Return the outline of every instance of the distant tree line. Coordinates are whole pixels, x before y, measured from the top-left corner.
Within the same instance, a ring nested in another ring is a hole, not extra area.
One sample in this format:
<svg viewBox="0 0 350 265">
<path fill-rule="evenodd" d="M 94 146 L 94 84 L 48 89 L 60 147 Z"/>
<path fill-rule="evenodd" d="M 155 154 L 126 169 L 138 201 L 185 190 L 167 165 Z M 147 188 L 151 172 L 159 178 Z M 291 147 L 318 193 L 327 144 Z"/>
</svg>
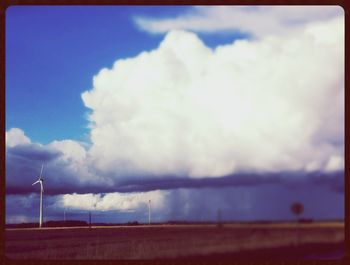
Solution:
<svg viewBox="0 0 350 265">
<path fill-rule="evenodd" d="M 67 220 L 65 221 L 48 221 L 43 223 L 43 227 L 71 227 L 86 226 L 89 224 L 85 221 L 73 220 Z M 38 227 L 38 223 L 21 223 L 19 224 L 6 224 L 6 227 L 9 228 L 33 228 Z"/>
</svg>

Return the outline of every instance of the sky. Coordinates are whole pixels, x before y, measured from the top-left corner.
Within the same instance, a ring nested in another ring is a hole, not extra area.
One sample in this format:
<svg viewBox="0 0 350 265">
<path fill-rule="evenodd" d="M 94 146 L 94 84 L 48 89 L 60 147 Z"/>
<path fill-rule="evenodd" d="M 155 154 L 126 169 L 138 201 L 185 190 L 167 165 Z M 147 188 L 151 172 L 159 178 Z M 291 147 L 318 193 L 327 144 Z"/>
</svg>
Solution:
<svg viewBox="0 0 350 265">
<path fill-rule="evenodd" d="M 148 200 L 152 202 L 152 219 L 158 222 L 172 220 L 215 221 L 219 210 L 223 220 L 291 220 L 295 218 L 289 209 L 292 202 L 299 201 L 305 205 L 303 217 L 320 220 L 344 218 L 344 11 L 338 6 L 29 6 L 14 6 L 6 9 L 6 223 L 37 222 L 39 215 L 39 186 L 31 186 L 37 179 L 43 163 L 45 220 L 62 220 L 64 210 L 68 219 L 88 220 L 88 212 L 92 211 L 95 222 L 148 222 Z"/>
</svg>

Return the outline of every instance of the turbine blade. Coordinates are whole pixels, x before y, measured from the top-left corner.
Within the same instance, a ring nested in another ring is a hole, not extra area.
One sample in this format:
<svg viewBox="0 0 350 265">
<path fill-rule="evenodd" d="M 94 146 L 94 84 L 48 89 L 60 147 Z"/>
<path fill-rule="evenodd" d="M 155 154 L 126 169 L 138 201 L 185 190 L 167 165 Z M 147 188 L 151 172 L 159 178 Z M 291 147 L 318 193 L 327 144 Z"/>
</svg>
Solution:
<svg viewBox="0 0 350 265">
<path fill-rule="evenodd" d="M 41 169 L 41 170 L 39 178 L 40 179 L 42 175 L 43 167 L 43 163 Z"/>
<path fill-rule="evenodd" d="M 41 180 L 40 183 L 42 192 L 44 192 L 43 183 Z"/>
<path fill-rule="evenodd" d="M 38 180 L 31 185 L 34 185 L 36 184 L 41 181 Z"/>
</svg>

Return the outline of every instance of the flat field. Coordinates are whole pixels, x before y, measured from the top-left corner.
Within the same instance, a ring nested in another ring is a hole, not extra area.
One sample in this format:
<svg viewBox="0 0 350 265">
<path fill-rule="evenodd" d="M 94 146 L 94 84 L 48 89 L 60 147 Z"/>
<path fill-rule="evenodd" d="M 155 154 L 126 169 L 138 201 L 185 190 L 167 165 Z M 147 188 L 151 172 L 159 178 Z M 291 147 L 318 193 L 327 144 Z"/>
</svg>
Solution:
<svg viewBox="0 0 350 265">
<path fill-rule="evenodd" d="M 212 258 L 253 259 L 259 258 L 274 259 L 304 259 L 341 258 L 344 250 L 344 223 L 339 222 L 317 223 L 306 224 L 284 223 L 262 224 L 224 224 L 221 228 L 214 224 L 202 225 L 166 225 L 136 226 L 97 227 L 63 228 L 47 228 L 5 229 L 5 256 L 10 259 L 38 259 L 53 260 L 90 259 L 171 259 L 175 258 L 184 259 L 208 259 Z"/>
</svg>

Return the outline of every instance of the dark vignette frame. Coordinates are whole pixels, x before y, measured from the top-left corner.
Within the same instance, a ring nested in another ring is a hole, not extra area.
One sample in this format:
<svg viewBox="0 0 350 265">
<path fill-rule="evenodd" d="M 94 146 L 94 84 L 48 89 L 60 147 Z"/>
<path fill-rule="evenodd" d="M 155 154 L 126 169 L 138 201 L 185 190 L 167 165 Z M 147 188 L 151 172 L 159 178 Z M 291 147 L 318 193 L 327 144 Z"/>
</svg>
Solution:
<svg viewBox="0 0 350 265">
<path fill-rule="evenodd" d="M 0 236 L 0 260 L 1 264 L 26 264 L 30 265 L 39 264 L 196 264 L 200 265 L 213 263 L 218 264 L 285 264 L 350 264 L 350 189 L 349 164 L 350 160 L 346 160 L 349 156 L 349 141 L 346 141 L 346 137 L 350 134 L 349 129 L 349 123 L 346 122 L 349 115 L 349 89 L 349 53 L 348 48 L 350 32 L 350 1 L 346 0 L 243 0 L 192 0 L 188 1 L 184 0 L 84 0 L 4 0 L 0 5 L 0 74 L 0 104 L 1 110 L 0 125 L 2 136 L 0 140 L 0 144 L 2 152 L 0 163 L 0 193 L 1 197 L 0 204 L 0 223 L 1 227 Z M 344 179 L 345 191 L 344 196 L 345 204 L 345 256 L 339 261 L 330 260 L 314 261 L 310 260 L 297 262 L 287 261 L 261 261 L 257 260 L 241 262 L 234 261 L 229 259 L 225 260 L 209 261 L 202 260 L 196 261 L 186 261 L 136 260 L 125 261 L 111 260 L 74 260 L 70 261 L 12 260 L 6 258 L 5 253 L 5 184 L 5 156 L 6 152 L 5 141 L 5 134 L 6 130 L 5 125 L 5 58 L 5 24 L 6 8 L 15 5 L 339 5 L 344 9 L 345 15 L 345 115 L 345 170 Z"/>
</svg>

